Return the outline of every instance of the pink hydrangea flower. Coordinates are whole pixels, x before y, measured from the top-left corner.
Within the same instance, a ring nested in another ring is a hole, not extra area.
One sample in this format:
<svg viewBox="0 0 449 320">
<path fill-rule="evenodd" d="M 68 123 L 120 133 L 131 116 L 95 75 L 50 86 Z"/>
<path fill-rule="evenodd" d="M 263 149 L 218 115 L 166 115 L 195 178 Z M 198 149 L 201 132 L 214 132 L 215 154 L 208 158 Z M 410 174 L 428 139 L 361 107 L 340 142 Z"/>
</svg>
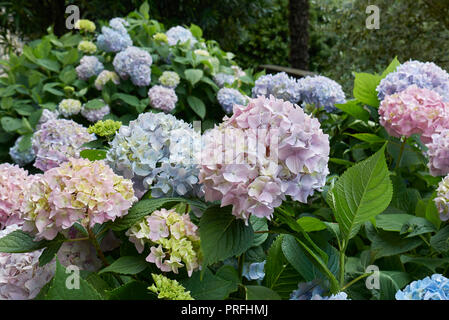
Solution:
<svg viewBox="0 0 449 320">
<path fill-rule="evenodd" d="M 423 143 L 429 143 L 431 140 L 431 136 L 438 128 L 447 128 L 449 125 L 449 106 L 444 102 L 439 94 L 431 90 L 423 88 L 418 88 L 415 84 L 404 90 L 399 93 L 387 96 L 381 103 L 379 109 L 380 123 L 391 136 L 400 137 L 404 136 L 409 137 L 413 134 L 420 134 Z"/>
<path fill-rule="evenodd" d="M 205 134 L 199 182 L 204 183 L 206 201 L 221 201 L 222 206 L 233 205 L 232 213 L 247 222 L 251 214 L 260 217 L 271 218 L 274 208 L 279 206 L 288 195 L 294 200 L 306 203 L 309 196 L 324 186 L 326 177 L 329 172 L 327 166 L 330 150 L 328 136 L 322 132 L 319 121 L 304 113 L 303 109 L 285 100 L 261 97 L 250 100 L 247 106 L 234 105 L 234 113 L 231 118 L 224 117 L 224 123 Z"/>
<path fill-rule="evenodd" d="M 428 165 L 431 175 L 436 176 L 441 176 L 449 174 L 449 129 L 442 129 L 431 135 L 431 142 L 425 145 L 428 147 L 427 155 L 429 159 Z"/>
<path fill-rule="evenodd" d="M 108 221 L 112 221 L 127 214 L 128 210 L 137 199 L 134 195 L 132 182 L 117 175 L 102 161 L 91 161 L 84 159 L 70 158 L 67 162 L 58 167 L 46 171 L 41 178 L 34 182 L 30 187 L 24 204 L 25 224 L 26 231 L 35 231 L 38 238 L 53 239 L 59 232 L 69 229 L 76 221 L 85 226 L 92 227 L 97 223 L 102 224 Z"/>
</svg>

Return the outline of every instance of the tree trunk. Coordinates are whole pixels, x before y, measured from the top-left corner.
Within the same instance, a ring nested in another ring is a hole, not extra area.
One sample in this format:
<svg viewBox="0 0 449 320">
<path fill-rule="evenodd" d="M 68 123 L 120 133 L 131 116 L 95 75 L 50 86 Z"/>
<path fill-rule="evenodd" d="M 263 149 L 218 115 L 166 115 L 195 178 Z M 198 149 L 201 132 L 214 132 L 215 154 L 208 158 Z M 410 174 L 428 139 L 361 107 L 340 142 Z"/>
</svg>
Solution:
<svg viewBox="0 0 449 320">
<path fill-rule="evenodd" d="M 301 69 L 308 70 L 308 62 L 309 58 L 308 51 L 308 43 L 309 39 L 308 28 L 309 4 L 308 0 L 289 0 L 289 20 L 290 42 L 290 62 L 292 67 Z"/>
</svg>

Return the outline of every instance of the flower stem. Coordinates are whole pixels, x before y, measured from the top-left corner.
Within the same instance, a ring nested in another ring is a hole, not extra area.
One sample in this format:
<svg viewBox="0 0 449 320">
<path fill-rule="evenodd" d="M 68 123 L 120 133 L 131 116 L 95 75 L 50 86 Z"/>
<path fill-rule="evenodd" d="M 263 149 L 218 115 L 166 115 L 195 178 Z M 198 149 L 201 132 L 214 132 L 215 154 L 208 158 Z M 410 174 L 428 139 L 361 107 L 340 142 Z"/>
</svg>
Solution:
<svg viewBox="0 0 449 320">
<path fill-rule="evenodd" d="M 97 240 L 95 235 L 89 226 L 87 226 L 87 230 L 89 235 L 89 239 L 95 248 L 98 256 L 101 260 L 106 268 L 109 264 L 104 255 Z"/>
<path fill-rule="evenodd" d="M 396 163 L 395 170 L 397 170 L 398 169 L 402 158 L 406 143 L 406 138 L 402 137 L 402 141 L 403 140 L 401 145 L 399 155 Z"/>
<path fill-rule="evenodd" d="M 344 291 L 345 290 L 355 283 L 364 278 L 369 276 L 374 273 L 372 271 L 371 273 L 367 273 L 363 274 L 360 276 L 354 279 L 347 284 L 342 288 L 341 287 L 341 291 Z"/>
</svg>

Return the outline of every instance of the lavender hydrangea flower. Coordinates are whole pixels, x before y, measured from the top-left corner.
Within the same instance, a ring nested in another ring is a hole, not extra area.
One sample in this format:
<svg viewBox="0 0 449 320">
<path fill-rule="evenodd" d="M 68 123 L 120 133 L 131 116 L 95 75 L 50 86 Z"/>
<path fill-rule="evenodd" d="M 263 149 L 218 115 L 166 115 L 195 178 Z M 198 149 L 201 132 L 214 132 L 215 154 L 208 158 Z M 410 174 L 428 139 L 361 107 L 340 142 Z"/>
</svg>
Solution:
<svg viewBox="0 0 449 320">
<path fill-rule="evenodd" d="M 431 175 L 436 176 L 441 176 L 449 174 L 449 129 L 440 129 L 431 135 L 431 142 L 425 145 L 428 148 L 427 155 L 429 159 L 428 164 L 429 170 Z"/>
<path fill-rule="evenodd" d="M 314 280 L 314 281 L 299 283 L 298 285 L 298 289 L 292 292 L 289 300 L 348 300 L 347 294 L 344 292 L 340 292 L 334 295 L 326 296 L 322 296 L 325 291 L 320 285 L 318 281 Z"/>
<path fill-rule="evenodd" d="M 81 111 L 81 115 L 89 121 L 92 122 L 96 122 L 103 119 L 104 117 L 110 113 L 110 109 L 109 105 L 106 104 L 106 105 L 102 107 L 99 109 L 91 109 L 85 108 L 85 106 L 82 107 Z"/>
<path fill-rule="evenodd" d="M 132 45 L 132 40 L 124 26 L 129 24 L 123 19 L 121 18 L 115 18 L 111 19 L 109 23 L 110 27 L 102 27 L 102 33 L 98 36 L 97 41 L 98 48 L 104 51 L 109 52 L 118 52 L 124 50 Z"/>
<path fill-rule="evenodd" d="M 163 111 L 168 113 L 172 111 L 175 107 L 178 100 L 177 96 L 174 89 L 162 86 L 156 85 L 151 88 L 148 92 L 149 102 L 152 107 Z"/>
<path fill-rule="evenodd" d="M 22 151 L 19 150 L 19 145 L 24 136 L 20 136 L 16 141 L 13 147 L 10 148 L 9 153 L 9 154 L 14 162 L 20 166 L 24 166 L 34 161 L 36 155 L 31 145 L 27 150 Z"/>
<path fill-rule="evenodd" d="M 190 125 L 169 114 L 148 112 L 142 114 L 135 120 L 130 122 L 128 126 L 121 126 L 113 141 L 110 143 L 111 147 L 107 154 L 107 161 L 115 172 L 133 181 L 136 194 L 139 198 L 150 189 L 155 196 L 166 194 L 177 196 L 194 196 L 199 189 L 197 177 L 198 173 L 196 156 L 199 152 L 200 134 L 194 130 Z"/>
<path fill-rule="evenodd" d="M 225 112 L 228 114 L 232 113 L 233 106 L 236 104 L 239 105 L 246 105 L 248 99 L 237 90 L 232 88 L 222 88 L 218 91 L 217 95 L 217 99 L 219 103 Z"/>
<path fill-rule="evenodd" d="M 396 300 L 449 300 L 449 279 L 448 279 L 440 274 L 434 274 L 430 277 L 427 277 L 423 279 L 412 282 L 403 289 L 398 291 L 395 296 Z"/>
<path fill-rule="evenodd" d="M 79 157 L 79 152 L 82 150 L 81 146 L 85 143 L 94 140 L 95 136 L 88 133 L 87 129 L 72 120 L 58 119 L 50 120 L 43 124 L 40 129 L 35 132 L 33 139 L 33 148 L 36 154 L 36 160 L 34 164 L 35 167 L 44 171 L 55 167 L 68 160 L 69 157 Z"/>
<path fill-rule="evenodd" d="M 127 79 L 129 76 L 134 85 L 139 86 L 146 86 L 150 84 L 151 80 L 151 73 L 152 57 L 148 52 L 136 47 L 130 47 L 125 50 L 117 54 L 113 61 L 114 70 L 115 69 L 122 79 Z"/>
<path fill-rule="evenodd" d="M 311 104 L 318 108 L 324 107 L 327 112 L 332 112 L 336 111 L 335 104 L 341 104 L 346 102 L 345 95 L 341 86 L 333 80 L 323 76 L 308 76 L 298 80 L 300 99 L 304 104 Z"/>
<path fill-rule="evenodd" d="M 90 77 L 98 75 L 104 68 L 103 64 L 99 61 L 97 57 L 93 56 L 85 56 L 80 60 L 80 64 L 77 68 L 76 66 L 76 71 L 78 75 L 78 78 L 87 81 Z"/>
<path fill-rule="evenodd" d="M 216 83 L 219 88 L 222 88 L 226 85 L 224 84 L 232 85 L 236 79 L 234 75 L 227 74 L 223 73 L 219 73 L 214 76 L 213 77 L 214 82 Z"/>
<path fill-rule="evenodd" d="M 178 43 L 183 44 L 190 40 L 190 46 L 193 47 L 193 45 L 198 42 L 192 34 L 191 31 L 181 26 L 177 26 L 171 28 L 166 32 L 168 44 L 172 46 L 176 45 Z"/>
<path fill-rule="evenodd" d="M 243 268 L 242 275 L 249 280 L 263 280 L 265 276 L 264 268 L 266 263 L 266 261 L 261 262 L 249 263 L 244 263 Z"/>
<path fill-rule="evenodd" d="M 288 76 L 284 71 L 275 75 L 268 74 L 260 77 L 256 80 L 255 85 L 252 90 L 252 97 L 264 96 L 268 98 L 272 95 L 276 98 L 293 103 L 297 103 L 300 99 L 299 88 L 298 82 L 293 78 Z"/>
<path fill-rule="evenodd" d="M 422 62 L 414 60 L 410 60 L 397 67 L 396 71 L 389 73 L 380 83 L 376 89 L 378 93 L 378 97 L 380 101 L 384 100 L 385 96 L 391 95 L 402 91 L 414 84 L 421 88 L 430 89 L 440 94 L 444 101 L 449 102 L 449 74 L 434 63 L 430 62 Z"/>
<path fill-rule="evenodd" d="M 50 120 L 58 119 L 59 115 L 59 111 L 57 110 L 51 111 L 47 109 L 43 109 L 42 115 L 41 116 L 36 127 L 37 130 L 39 130 L 41 126 L 41 125 Z"/>
</svg>

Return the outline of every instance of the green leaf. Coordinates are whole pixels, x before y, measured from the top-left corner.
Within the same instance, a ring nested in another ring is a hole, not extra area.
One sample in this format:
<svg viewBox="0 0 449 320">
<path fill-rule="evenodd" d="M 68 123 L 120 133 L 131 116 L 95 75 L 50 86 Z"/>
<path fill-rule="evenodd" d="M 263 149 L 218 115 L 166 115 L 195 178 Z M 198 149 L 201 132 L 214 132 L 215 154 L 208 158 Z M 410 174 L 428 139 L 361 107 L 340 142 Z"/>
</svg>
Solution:
<svg viewBox="0 0 449 320">
<path fill-rule="evenodd" d="M 120 231 L 128 229 L 141 220 L 146 216 L 150 214 L 163 206 L 171 204 L 175 204 L 180 202 L 187 203 L 200 209 L 201 210 L 206 210 L 206 204 L 198 200 L 194 200 L 183 198 L 154 198 L 152 199 L 145 199 L 141 200 L 134 205 L 123 218 L 118 219 L 111 225 L 111 229 L 115 231 Z"/>
<path fill-rule="evenodd" d="M 60 68 L 60 66 L 58 62 L 54 60 L 46 59 L 37 59 L 36 62 L 36 64 L 44 68 L 54 72 L 58 72 Z"/>
<path fill-rule="evenodd" d="M 422 266 L 423 266 L 429 270 L 433 273 L 436 273 L 437 271 L 436 269 L 445 265 L 449 263 L 449 258 L 438 258 L 434 257 L 430 258 L 424 257 L 416 257 L 404 255 L 400 255 L 400 259 L 403 264 L 410 263 L 416 264 Z"/>
<path fill-rule="evenodd" d="M 260 218 L 252 215 L 250 218 L 250 222 L 254 231 L 268 231 L 268 229 L 267 220 L 264 218 Z M 261 245 L 268 237 L 268 233 L 255 233 L 254 235 L 254 239 L 252 245 L 253 247 Z"/>
<path fill-rule="evenodd" d="M 306 216 L 299 218 L 297 221 L 300 226 L 305 230 L 303 231 L 310 232 L 323 230 L 327 228 L 326 226 L 321 220 L 314 217 Z"/>
<path fill-rule="evenodd" d="M 148 263 L 140 257 L 134 256 L 123 256 L 116 260 L 110 265 L 101 270 L 98 274 L 101 274 L 107 272 L 113 272 L 121 274 L 132 275 L 140 273 L 148 267 Z"/>
<path fill-rule="evenodd" d="M 114 100 L 119 99 L 132 106 L 137 108 L 138 107 L 140 106 L 140 100 L 136 97 L 131 95 L 120 93 L 116 93 L 112 96 L 112 100 Z"/>
<path fill-rule="evenodd" d="M 375 217 L 386 209 L 392 198 L 393 189 L 384 155 L 385 144 L 380 150 L 370 157 L 345 171 L 328 193 L 327 201 L 331 206 L 333 210 L 346 244 L 348 240 L 355 236 L 363 223 Z"/>
<path fill-rule="evenodd" d="M 55 256 L 64 242 L 63 237 L 58 235 L 58 237 L 54 240 L 50 241 L 50 242 L 39 257 L 39 266 L 41 267 L 52 261 Z"/>
<path fill-rule="evenodd" d="M 104 101 L 100 99 L 94 99 L 89 101 L 83 106 L 87 109 L 100 109 L 106 105 Z"/>
<path fill-rule="evenodd" d="M 19 253 L 30 252 L 44 248 L 49 242 L 45 240 L 39 241 L 34 241 L 34 237 L 29 234 L 24 232 L 20 230 L 16 230 L 8 234 L 0 239 L 0 252 L 11 253 Z"/>
<path fill-rule="evenodd" d="M 200 27 L 194 24 L 191 24 L 190 29 L 191 32 L 194 37 L 198 39 L 201 39 L 203 33 Z"/>
<path fill-rule="evenodd" d="M 391 231 L 400 232 L 404 224 L 405 224 L 411 220 L 414 216 L 407 214 L 381 214 L 376 217 L 376 227 L 382 229 L 386 231 Z"/>
<path fill-rule="evenodd" d="M 108 300 L 154 300 L 155 298 L 148 289 L 148 284 L 142 282 L 133 280 L 113 290 L 105 292 L 108 297 Z"/>
<path fill-rule="evenodd" d="M 237 256 L 241 254 L 252 246 L 254 233 L 251 226 L 245 226 L 243 219 L 237 219 L 231 212 L 231 206 L 227 206 L 223 208 L 216 206 L 212 206 L 205 211 L 200 221 L 200 229 L 201 246 L 204 257 L 204 266 L 206 266 L 233 256 Z"/>
<path fill-rule="evenodd" d="M 229 281 L 215 275 L 208 269 L 210 268 L 205 267 L 204 272 L 203 278 L 201 278 L 201 271 L 194 272 L 191 277 L 181 282 L 188 292 L 189 290 L 192 297 L 197 300 L 223 300 L 227 298 L 231 292 L 236 291 L 237 287 L 233 281 Z"/>
<path fill-rule="evenodd" d="M 394 300 L 396 292 L 404 287 L 411 281 L 411 277 L 408 273 L 396 271 L 379 271 L 379 283 L 380 287 L 379 292 L 379 300 Z"/>
<path fill-rule="evenodd" d="M 20 152 L 23 152 L 31 148 L 32 144 L 32 140 L 33 134 L 25 134 L 27 135 L 23 135 L 22 138 L 19 143 L 18 148 Z"/>
<path fill-rule="evenodd" d="M 381 76 L 383 78 L 384 78 L 390 73 L 396 71 L 397 67 L 401 64 L 397 58 L 396 56 L 389 65 L 383 72 Z"/>
<path fill-rule="evenodd" d="M 62 60 L 63 66 L 75 64 L 74 63 L 78 60 L 78 52 L 77 48 L 72 48 L 74 49 L 69 50 L 64 56 Z"/>
<path fill-rule="evenodd" d="M 376 89 L 379 84 L 382 77 L 378 75 L 374 75 L 366 73 L 355 73 L 354 87 L 353 94 L 356 99 L 361 102 L 368 105 L 376 108 L 379 106 L 379 102 Z"/>
<path fill-rule="evenodd" d="M 92 149 L 81 150 L 80 155 L 81 157 L 87 159 L 91 161 L 102 160 L 106 158 L 107 151 L 106 150 Z"/>
<path fill-rule="evenodd" d="M 362 107 L 359 101 L 355 100 L 350 100 L 343 104 L 335 104 L 335 107 L 343 111 L 357 119 L 363 120 L 364 121 L 368 121 L 370 117 L 369 112 Z"/>
<path fill-rule="evenodd" d="M 206 114 L 206 107 L 202 100 L 194 96 L 188 96 L 187 99 L 187 101 L 192 110 L 203 120 Z"/>
<path fill-rule="evenodd" d="M 449 226 L 445 226 L 445 227 L 438 231 L 435 235 L 431 237 L 430 242 L 431 246 L 436 250 L 441 253 L 446 252 L 449 250 Z"/>
<path fill-rule="evenodd" d="M 150 8 L 147 1 L 144 1 L 139 8 L 139 12 L 145 19 L 149 19 L 149 14 Z"/>
<path fill-rule="evenodd" d="M 302 277 L 292 266 L 285 257 L 282 251 L 283 234 L 276 238 L 269 250 L 265 266 L 265 272 L 264 285 L 278 293 L 283 299 L 288 299 L 293 290 L 297 289 L 298 283 Z"/>
<path fill-rule="evenodd" d="M 245 285 L 246 293 L 246 300 L 281 300 L 281 297 L 274 291 L 266 287 L 262 286 L 251 285 L 247 285 L 246 287 Z"/>
<path fill-rule="evenodd" d="M 69 272 L 66 272 L 66 268 L 60 264 L 60 262 L 56 259 L 56 268 L 55 275 L 52 281 L 48 291 L 45 297 L 46 300 L 102 300 L 102 296 L 94 289 L 92 285 L 85 280 L 79 276 L 79 288 L 68 289 L 67 282 L 71 284 L 69 277 L 73 277 L 76 275 Z"/>
<path fill-rule="evenodd" d="M 23 120 L 6 116 L 4 117 L 2 117 L 0 122 L 3 128 L 6 132 L 13 132 L 21 128 L 22 128 L 22 121 Z"/>
<path fill-rule="evenodd" d="M 199 81 L 200 81 L 204 74 L 202 70 L 196 69 L 186 69 L 184 72 L 186 78 L 191 84 L 193 87 Z"/>
<path fill-rule="evenodd" d="M 366 133 L 358 133 L 356 134 L 347 134 L 359 140 L 367 142 L 373 144 L 379 144 L 384 143 L 387 141 L 385 139 L 374 134 Z"/>
</svg>

